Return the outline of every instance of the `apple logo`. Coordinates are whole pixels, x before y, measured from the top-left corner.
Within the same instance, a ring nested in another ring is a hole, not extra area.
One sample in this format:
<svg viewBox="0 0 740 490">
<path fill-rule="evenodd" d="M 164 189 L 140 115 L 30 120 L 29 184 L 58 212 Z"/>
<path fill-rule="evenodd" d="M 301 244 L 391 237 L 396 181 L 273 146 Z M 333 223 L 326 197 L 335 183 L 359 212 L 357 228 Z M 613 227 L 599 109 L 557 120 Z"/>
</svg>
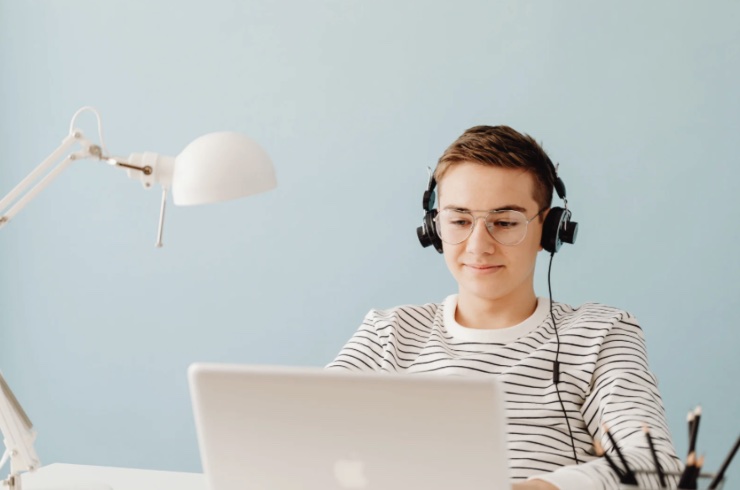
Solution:
<svg viewBox="0 0 740 490">
<path fill-rule="evenodd" d="M 367 488 L 369 483 L 365 473 L 364 462 L 358 457 L 354 456 L 348 459 L 341 459 L 336 461 L 334 465 L 334 476 L 341 487 L 347 489 L 362 489 Z"/>
</svg>

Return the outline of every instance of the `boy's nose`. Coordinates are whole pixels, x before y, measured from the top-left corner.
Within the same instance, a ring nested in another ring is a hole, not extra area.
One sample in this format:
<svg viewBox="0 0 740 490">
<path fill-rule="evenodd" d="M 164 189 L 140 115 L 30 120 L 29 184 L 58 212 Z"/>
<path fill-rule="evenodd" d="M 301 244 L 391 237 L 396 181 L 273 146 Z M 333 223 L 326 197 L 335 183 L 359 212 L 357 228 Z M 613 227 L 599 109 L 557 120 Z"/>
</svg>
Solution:
<svg viewBox="0 0 740 490">
<path fill-rule="evenodd" d="M 492 253 L 495 251 L 494 239 L 489 232 L 486 226 L 485 217 L 476 217 L 474 226 L 470 236 L 468 238 L 466 244 L 466 251 L 473 254 Z"/>
</svg>

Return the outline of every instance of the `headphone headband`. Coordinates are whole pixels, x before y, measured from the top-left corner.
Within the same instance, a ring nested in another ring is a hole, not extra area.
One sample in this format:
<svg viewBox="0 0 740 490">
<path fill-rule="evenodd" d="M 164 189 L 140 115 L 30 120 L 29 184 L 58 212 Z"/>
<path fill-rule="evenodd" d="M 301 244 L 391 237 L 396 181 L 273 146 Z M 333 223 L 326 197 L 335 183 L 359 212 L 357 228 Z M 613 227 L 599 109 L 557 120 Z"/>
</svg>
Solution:
<svg viewBox="0 0 740 490">
<path fill-rule="evenodd" d="M 423 198 L 423 210 L 429 211 L 433 209 L 436 204 L 436 194 L 435 190 L 436 186 L 436 180 L 434 176 L 434 172 L 428 167 L 429 173 L 429 180 L 428 184 L 427 189 L 424 193 Z"/>
<path fill-rule="evenodd" d="M 567 202 L 566 195 L 566 189 L 564 183 L 560 178 L 558 174 L 559 164 L 553 164 L 549 157 L 545 156 L 549 168 L 551 176 L 551 181 L 552 185 L 558 196 L 563 200 Z"/>
</svg>

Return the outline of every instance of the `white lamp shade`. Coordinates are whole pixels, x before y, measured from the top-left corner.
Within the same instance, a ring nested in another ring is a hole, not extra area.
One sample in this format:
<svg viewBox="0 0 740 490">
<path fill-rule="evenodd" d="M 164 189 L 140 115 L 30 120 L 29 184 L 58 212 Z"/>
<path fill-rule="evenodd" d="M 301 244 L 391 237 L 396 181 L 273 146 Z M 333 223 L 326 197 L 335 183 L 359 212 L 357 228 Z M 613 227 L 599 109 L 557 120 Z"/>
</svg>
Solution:
<svg viewBox="0 0 740 490">
<path fill-rule="evenodd" d="M 274 167 L 268 155 L 256 142 L 244 135 L 233 132 L 218 132 L 201 136 L 188 145 L 176 158 L 172 178 L 172 190 L 173 200 L 176 205 L 196 205 L 235 199 L 270 190 L 276 186 Z"/>
</svg>

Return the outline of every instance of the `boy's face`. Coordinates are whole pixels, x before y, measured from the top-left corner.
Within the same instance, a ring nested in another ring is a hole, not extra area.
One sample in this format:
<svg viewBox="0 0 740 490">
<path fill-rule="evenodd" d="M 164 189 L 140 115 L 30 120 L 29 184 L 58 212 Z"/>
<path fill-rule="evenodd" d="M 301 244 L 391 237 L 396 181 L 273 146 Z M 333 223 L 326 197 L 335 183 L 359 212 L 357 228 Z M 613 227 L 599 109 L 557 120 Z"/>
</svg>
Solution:
<svg viewBox="0 0 740 490">
<path fill-rule="evenodd" d="M 458 245 L 443 244 L 444 257 L 447 265 L 458 284 L 460 297 L 508 303 L 531 299 L 533 292 L 533 281 L 537 253 L 541 248 L 542 220 L 536 218 L 529 223 L 524 241 L 516 245 L 503 245 L 493 239 L 486 228 L 482 219 L 478 219 L 471 235 Z M 504 209 L 521 209 L 528 220 L 536 215 L 540 210 L 534 198 L 534 176 L 522 170 L 485 166 L 473 163 L 460 163 L 449 168 L 439 184 L 439 209 L 454 208 L 481 211 Z M 486 213 L 474 213 L 476 217 L 482 216 Z"/>
</svg>

